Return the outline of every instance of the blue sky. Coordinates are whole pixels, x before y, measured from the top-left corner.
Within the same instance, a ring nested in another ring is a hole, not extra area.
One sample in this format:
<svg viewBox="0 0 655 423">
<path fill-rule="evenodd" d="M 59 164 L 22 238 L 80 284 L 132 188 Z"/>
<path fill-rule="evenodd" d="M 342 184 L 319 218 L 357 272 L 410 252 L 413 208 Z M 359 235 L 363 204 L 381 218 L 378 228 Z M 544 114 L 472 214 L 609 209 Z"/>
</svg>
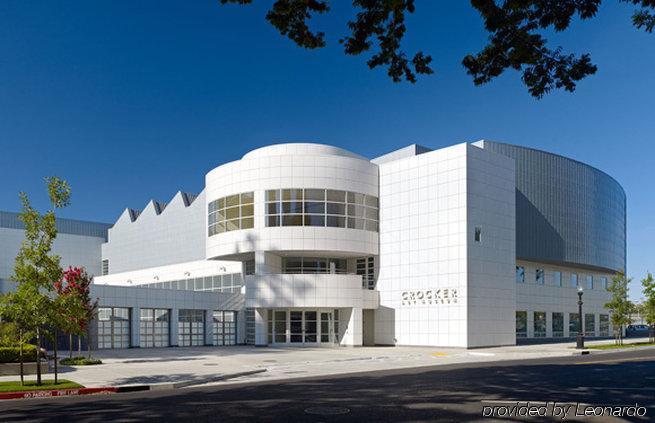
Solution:
<svg viewBox="0 0 655 423">
<path fill-rule="evenodd" d="M 37 206 L 47 206 L 41 178 L 56 173 L 71 182 L 74 202 L 60 216 L 113 222 L 125 207 L 142 208 L 150 198 L 167 201 L 179 190 L 197 192 L 203 188 L 205 172 L 254 148 L 281 141 L 310 141 L 338 145 L 371 158 L 412 142 L 435 148 L 483 138 L 540 148 L 587 162 L 609 173 L 623 185 L 628 197 L 628 273 L 634 277 L 633 298 L 639 298 L 639 281 L 653 265 L 655 190 L 653 186 L 655 115 L 652 96 L 655 91 L 655 36 L 636 30 L 630 24 L 631 6 L 608 0 L 595 20 L 574 22 L 567 33 L 547 34 L 552 46 L 562 45 L 568 52 L 589 52 L 600 71 L 580 83 L 576 93 L 554 93 L 538 101 L 528 95 L 516 72 L 509 72 L 486 86 L 475 88 L 460 63 L 465 54 L 479 51 L 487 42 L 481 19 L 467 1 L 417 1 L 417 13 L 408 19 L 407 51 L 423 50 L 434 57 L 435 75 L 420 78 L 416 85 L 391 83 L 383 70 L 369 71 L 363 57 L 345 57 L 337 41 L 347 33 L 346 20 L 354 14 L 347 1 L 334 1 L 332 14 L 316 19 L 316 27 L 327 32 L 328 48 L 314 51 L 302 50 L 278 34 L 263 18 L 270 2 L 259 1 L 249 6 L 219 6 L 218 0 L 96 1 L 92 2 L 3 0 L 0 4 L 0 163 L 3 179 L 0 189 L 0 210 L 19 210 L 18 190 L 29 192 Z"/>
</svg>

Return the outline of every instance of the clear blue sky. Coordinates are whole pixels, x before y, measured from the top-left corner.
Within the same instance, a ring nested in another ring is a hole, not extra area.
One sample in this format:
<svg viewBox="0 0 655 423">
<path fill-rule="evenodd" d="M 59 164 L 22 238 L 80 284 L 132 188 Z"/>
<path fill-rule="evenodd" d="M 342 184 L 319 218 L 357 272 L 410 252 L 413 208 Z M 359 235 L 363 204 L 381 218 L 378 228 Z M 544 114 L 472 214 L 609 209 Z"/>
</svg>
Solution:
<svg viewBox="0 0 655 423">
<path fill-rule="evenodd" d="M 487 40 L 480 18 L 467 1 L 417 1 L 417 13 L 408 20 L 407 50 L 422 49 L 434 57 L 435 75 L 420 78 L 416 85 L 392 83 L 382 70 L 368 71 L 364 57 L 345 57 L 336 41 L 347 32 L 345 21 L 354 14 L 347 1 L 334 1 L 331 14 L 316 20 L 317 27 L 327 31 L 328 47 L 317 51 L 302 50 L 278 34 L 263 18 L 270 1 L 258 1 L 249 6 L 219 6 L 218 0 L 52 1 L 3 0 L 0 5 L 0 210 L 19 210 L 18 191 L 25 190 L 41 208 L 47 205 L 41 177 L 56 174 L 68 179 L 73 189 L 73 204 L 60 216 L 113 222 L 125 207 L 142 208 L 150 198 L 168 201 L 178 189 L 197 193 L 203 187 L 205 172 L 258 146 L 285 141 L 311 141 L 338 145 L 371 158 L 412 142 L 435 148 L 485 138 L 548 150 L 590 163 L 614 176 L 625 188 L 628 198 L 628 273 L 635 277 L 632 297 L 639 298 L 638 281 L 648 269 L 655 269 L 653 255 L 655 192 L 653 185 L 655 116 L 653 97 L 655 90 L 655 34 L 649 35 L 630 26 L 631 6 L 608 0 L 595 20 L 573 23 L 568 32 L 548 35 L 553 47 L 560 44 L 572 52 L 590 52 L 600 71 L 580 84 L 575 93 L 554 93 L 539 101 L 529 97 L 517 73 L 510 72 L 486 86 L 475 88 L 460 63 L 464 55 L 481 50 Z"/>
</svg>

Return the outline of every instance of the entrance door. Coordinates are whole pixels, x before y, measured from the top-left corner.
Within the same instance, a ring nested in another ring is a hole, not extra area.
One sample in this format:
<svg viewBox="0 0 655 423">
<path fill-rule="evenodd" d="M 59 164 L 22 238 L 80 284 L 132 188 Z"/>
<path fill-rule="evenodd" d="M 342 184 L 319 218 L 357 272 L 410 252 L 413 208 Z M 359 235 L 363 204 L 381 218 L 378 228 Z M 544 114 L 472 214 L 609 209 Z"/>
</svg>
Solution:
<svg viewBox="0 0 655 423">
<path fill-rule="evenodd" d="M 332 342 L 334 338 L 333 327 L 332 320 L 333 322 L 332 313 L 330 312 L 321 312 L 320 315 L 321 316 L 320 323 L 320 342 L 326 344 Z"/>
<path fill-rule="evenodd" d="M 317 311 L 304 311 L 304 344 L 314 344 L 318 342 L 318 336 Z"/>
<path fill-rule="evenodd" d="M 290 343 L 303 343 L 303 311 L 290 311 Z"/>
</svg>

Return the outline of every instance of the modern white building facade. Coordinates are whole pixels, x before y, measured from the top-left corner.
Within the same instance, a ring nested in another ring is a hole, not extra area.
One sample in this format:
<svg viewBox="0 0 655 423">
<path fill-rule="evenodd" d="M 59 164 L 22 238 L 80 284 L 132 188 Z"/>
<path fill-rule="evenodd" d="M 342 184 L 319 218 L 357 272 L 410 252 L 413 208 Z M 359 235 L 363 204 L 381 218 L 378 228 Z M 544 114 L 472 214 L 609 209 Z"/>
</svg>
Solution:
<svg viewBox="0 0 655 423">
<path fill-rule="evenodd" d="M 94 279 L 102 307 L 97 326 L 99 348 L 234 344 L 335 346 L 382 345 L 426 345 L 470 348 L 514 344 L 518 338 L 573 337 L 578 331 L 577 287 L 585 288 L 583 328 L 588 337 L 609 335 L 606 286 L 614 273 L 625 268 L 625 192 L 611 177 L 587 165 L 557 155 L 500 143 L 483 141 L 433 150 L 415 144 L 372 160 L 333 146 L 304 143 L 271 145 L 247 153 L 239 160 L 218 166 L 206 175 L 204 191 L 197 195 L 178 192 L 169 203 L 152 201 L 141 211 L 126 209 L 110 230 L 97 258 L 101 274 Z"/>
</svg>

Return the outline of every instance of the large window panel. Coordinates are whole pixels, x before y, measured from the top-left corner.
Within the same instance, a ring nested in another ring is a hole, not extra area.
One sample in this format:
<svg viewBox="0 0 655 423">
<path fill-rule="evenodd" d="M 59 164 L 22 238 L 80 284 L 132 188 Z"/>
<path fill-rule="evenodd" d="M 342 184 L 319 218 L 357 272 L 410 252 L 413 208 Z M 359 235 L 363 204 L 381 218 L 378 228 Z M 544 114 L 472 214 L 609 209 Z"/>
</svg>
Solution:
<svg viewBox="0 0 655 423">
<path fill-rule="evenodd" d="M 265 208 L 266 214 L 265 221 L 267 227 L 284 226 L 298 226 L 331 227 L 365 230 L 377 232 L 379 228 L 378 219 L 379 221 L 378 201 L 377 197 L 344 191 L 309 188 L 305 189 L 268 190 L 265 195 L 266 201 Z"/>
<path fill-rule="evenodd" d="M 211 236 L 235 230 L 246 229 L 250 229 L 254 227 L 254 196 L 253 192 L 246 192 L 244 193 L 236 194 L 221 198 L 211 202 L 208 205 L 208 236 Z"/>
</svg>

